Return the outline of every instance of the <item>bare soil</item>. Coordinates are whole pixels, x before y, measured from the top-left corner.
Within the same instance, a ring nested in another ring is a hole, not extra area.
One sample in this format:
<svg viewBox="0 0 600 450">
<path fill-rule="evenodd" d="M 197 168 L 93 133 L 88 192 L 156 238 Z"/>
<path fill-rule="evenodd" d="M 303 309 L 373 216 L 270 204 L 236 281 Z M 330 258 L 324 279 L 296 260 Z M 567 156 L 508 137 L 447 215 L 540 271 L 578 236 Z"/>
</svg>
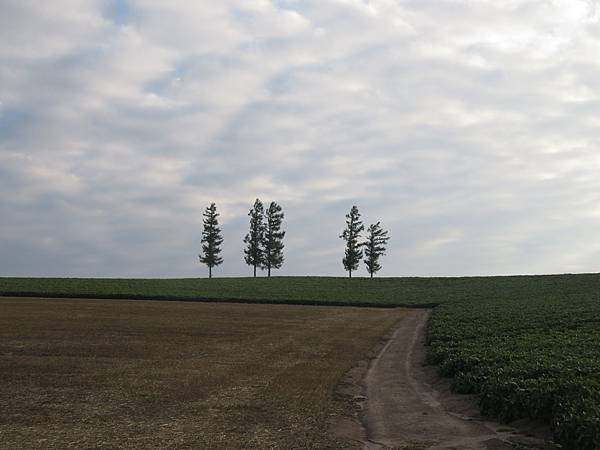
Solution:
<svg viewBox="0 0 600 450">
<path fill-rule="evenodd" d="M 520 430 L 485 419 L 478 414 L 474 397 L 451 394 L 449 387 L 449 381 L 438 378 L 433 367 L 424 367 L 425 352 L 424 339 L 425 326 L 430 313 L 426 310 L 410 310 L 368 367 L 362 388 L 364 396 L 354 395 L 361 410 L 364 429 L 361 434 L 355 427 L 352 434 L 355 438 L 362 435 L 365 449 L 475 449 L 500 450 L 517 448 L 552 448 L 551 444 L 546 442 L 547 430 L 528 423 L 521 423 Z"/>
<path fill-rule="evenodd" d="M 340 379 L 359 361 L 365 360 L 384 334 L 407 313 L 402 310 L 274 305 L 249 305 L 110 300 L 77 300 L 0 298 L 0 445 L 2 449 L 25 448 L 291 448 L 360 448 L 361 437 L 332 434 L 329 429 L 344 416 L 353 424 L 353 398 L 335 391 Z"/>
</svg>

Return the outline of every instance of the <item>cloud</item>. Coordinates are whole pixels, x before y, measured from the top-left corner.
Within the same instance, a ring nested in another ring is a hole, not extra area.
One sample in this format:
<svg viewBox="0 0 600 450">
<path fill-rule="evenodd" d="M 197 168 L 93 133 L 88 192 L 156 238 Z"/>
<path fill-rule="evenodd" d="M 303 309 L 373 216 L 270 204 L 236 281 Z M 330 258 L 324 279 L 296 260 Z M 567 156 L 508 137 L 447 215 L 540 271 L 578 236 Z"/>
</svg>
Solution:
<svg viewBox="0 0 600 450">
<path fill-rule="evenodd" d="M 256 197 L 283 204 L 287 229 L 286 263 L 280 274 L 343 275 L 341 231 L 347 211 L 357 203 L 367 224 L 381 220 L 392 236 L 382 275 L 455 275 L 594 271 L 600 248 L 593 240 L 600 221 L 598 134 L 600 112 L 599 9 L 595 2 L 580 0 L 559 1 L 361 0 L 173 2 L 122 0 L 58 0 L 50 4 L 11 0 L 3 3 L 0 24 L 0 269 L 1 275 L 192 276 L 205 273 L 197 263 L 202 209 L 213 200 L 219 206 L 225 237 L 224 264 L 217 272 L 226 275 L 250 274 L 242 259 L 242 239 L 246 231 L 248 210 Z"/>
</svg>

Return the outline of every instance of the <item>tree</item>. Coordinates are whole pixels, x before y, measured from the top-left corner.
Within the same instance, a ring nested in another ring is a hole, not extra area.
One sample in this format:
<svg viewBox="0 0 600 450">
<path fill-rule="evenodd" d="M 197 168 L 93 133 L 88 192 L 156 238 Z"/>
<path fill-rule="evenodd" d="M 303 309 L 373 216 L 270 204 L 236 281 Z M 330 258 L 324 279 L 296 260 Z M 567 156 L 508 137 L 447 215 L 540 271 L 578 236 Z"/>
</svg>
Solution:
<svg viewBox="0 0 600 450">
<path fill-rule="evenodd" d="M 359 243 L 360 233 L 364 230 L 364 226 L 360 220 L 360 214 L 356 206 L 352 206 L 350 213 L 346 215 L 346 226 L 340 238 L 345 240 L 346 242 L 345 256 L 342 261 L 345 269 L 349 272 L 349 278 L 351 278 L 352 272 L 353 270 L 357 270 L 360 261 L 363 255 L 361 248 L 362 243 Z"/>
<path fill-rule="evenodd" d="M 248 246 L 244 249 L 245 257 L 245 261 L 248 265 L 253 266 L 254 272 L 254 277 L 256 277 L 256 267 L 264 267 L 264 252 L 262 247 L 264 239 L 265 228 L 264 221 L 264 208 L 262 202 L 257 198 L 252 209 L 251 208 L 248 214 L 250 218 L 250 228 L 249 233 L 245 236 L 244 241 Z"/>
<path fill-rule="evenodd" d="M 264 267 L 268 272 L 268 277 L 271 277 L 271 269 L 278 269 L 282 266 L 284 261 L 283 250 L 284 246 L 283 239 L 285 235 L 285 231 L 281 231 L 281 226 L 284 215 L 282 211 L 282 207 L 275 202 L 271 202 L 269 207 L 266 212 L 266 218 L 264 240 Z"/>
<path fill-rule="evenodd" d="M 203 229 L 201 242 L 202 244 L 202 254 L 199 255 L 200 262 L 206 264 L 209 270 L 209 278 L 212 278 L 212 268 L 218 266 L 223 262 L 223 258 L 219 256 L 221 249 L 220 247 L 223 242 L 223 238 L 218 223 L 218 215 L 215 203 L 211 203 L 205 210 L 203 214 Z"/>
<path fill-rule="evenodd" d="M 364 261 L 372 279 L 373 275 L 381 269 L 381 265 L 379 263 L 380 256 L 385 255 L 385 245 L 390 238 L 388 236 L 388 231 L 382 229 L 379 221 L 375 224 L 372 224 L 368 227 L 366 240 L 363 244 L 365 249 L 364 251 L 366 259 Z"/>
</svg>

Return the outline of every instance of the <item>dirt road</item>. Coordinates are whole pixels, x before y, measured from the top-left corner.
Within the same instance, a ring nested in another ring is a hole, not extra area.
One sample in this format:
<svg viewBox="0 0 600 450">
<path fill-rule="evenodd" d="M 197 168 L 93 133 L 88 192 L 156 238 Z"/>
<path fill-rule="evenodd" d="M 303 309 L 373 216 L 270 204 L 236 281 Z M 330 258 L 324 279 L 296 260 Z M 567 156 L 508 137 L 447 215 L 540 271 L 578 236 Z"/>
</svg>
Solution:
<svg viewBox="0 0 600 450">
<path fill-rule="evenodd" d="M 505 426 L 449 411 L 447 401 L 442 394 L 432 387 L 427 381 L 431 376 L 431 369 L 423 368 L 425 326 L 430 313 L 426 310 L 413 310 L 407 317 L 403 319 L 389 341 L 370 365 L 365 380 L 365 389 L 366 397 L 363 418 L 367 436 L 366 449 L 404 448 L 417 449 L 512 449 L 511 441 L 531 444 L 536 441 L 524 436 L 520 436 L 513 430 Z"/>
</svg>

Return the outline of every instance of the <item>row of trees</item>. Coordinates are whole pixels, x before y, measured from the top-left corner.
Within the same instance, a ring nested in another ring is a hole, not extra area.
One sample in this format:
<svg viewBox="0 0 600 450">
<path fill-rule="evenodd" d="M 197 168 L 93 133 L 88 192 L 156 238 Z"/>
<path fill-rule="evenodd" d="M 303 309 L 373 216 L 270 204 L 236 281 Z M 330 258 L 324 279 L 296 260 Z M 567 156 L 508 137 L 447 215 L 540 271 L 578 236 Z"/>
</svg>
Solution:
<svg viewBox="0 0 600 450">
<path fill-rule="evenodd" d="M 266 211 L 260 199 L 256 199 L 248 214 L 250 218 L 250 228 L 243 241 L 246 245 L 244 252 L 245 263 L 253 267 L 253 276 L 257 276 L 257 268 L 267 271 L 269 278 L 272 270 L 281 268 L 285 259 L 283 254 L 285 231 L 281 229 L 284 216 L 281 206 L 272 201 Z M 342 261 L 351 278 L 352 272 L 357 270 L 360 262 L 363 257 L 367 270 L 371 277 L 381 269 L 380 259 L 385 253 L 389 233 L 381 227 L 380 222 L 370 225 L 367 230 L 366 240 L 361 240 L 361 234 L 364 230 L 364 226 L 360 218 L 360 214 L 357 207 L 353 206 L 346 216 L 346 226 L 340 237 L 346 241 L 345 255 Z M 205 210 L 203 214 L 203 229 L 201 242 L 202 252 L 199 256 L 200 262 L 208 266 L 209 278 L 212 278 L 212 269 L 223 263 L 223 259 L 220 255 L 223 239 L 218 220 L 218 214 L 215 203 L 211 203 Z"/>
<path fill-rule="evenodd" d="M 265 211 L 263 203 L 257 198 L 248 214 L 250 218 L 250 228 L 243 241 L 246 245 L 244 251 L 246 264 L 253 267 L 254 278 L 257 274 L 257 267 L 266 271 L 270 278 L 272 269 L 279 269 L 283 265 L 284 259 L 283 251 L 284 247 L 283 240 L 285 233 L 281 228 L 284 215 L 282 207 L 275 202 L 270 203 L 269 208 Z M 199 256 L 200 262 L 208 266 L 209 272 L 209 278 L 212 278 L 212 268 L 222 264 L 223 259 L 220 255 L 223 241 L 221 230 L 219 226 L 217 209 L 215 203 L 211 203 L 205 210 L 203 214 L 203 229 L 201 242 L 202 252 Z"/>
<path fill-rule="evenodd" d="M 367 235 L 365 240 L 361 242 L 361 233 L 364 229 L 357 206 L 353 206 L 350 211 L 346 216 L 346 227 L 340 237 L 346 241 L 345 255 L 342 261 L 345 270 L 348 271 L 350 279 L 352 276 L 352 271 L 356 271 L 363 256 L 363 247 L 364 249 L 365 263 L 367 270 L 371 277 L 382 268 L 378 258 L 385 255 L 386 245 L 389 239 L 388 232 L 382 228 L 379 221 L 369 226 L 367 230 Z"/>
<path fill-rule="evenodd" d="M 245 236 L 244 241 L 247 245 L 244 250 L 245 256 L 245 261 L 248 265 L 253 266 L 253 273 L 255 278 L 257 267 L 267 271 L 268 277 L 271 277 L 271 269 L 280 269 L 284 261 L 283 250 L 284 246 L 283 241 L 285 234 L 281 227 L 284 216 L 281 206 L 274 202 L 270 203 L 269 208 L 265 211 L 262 202 L 257 198 L 254 204 L 248 215 L 250 216 L 250 228 L 249 233 Z"/>
</svg>

